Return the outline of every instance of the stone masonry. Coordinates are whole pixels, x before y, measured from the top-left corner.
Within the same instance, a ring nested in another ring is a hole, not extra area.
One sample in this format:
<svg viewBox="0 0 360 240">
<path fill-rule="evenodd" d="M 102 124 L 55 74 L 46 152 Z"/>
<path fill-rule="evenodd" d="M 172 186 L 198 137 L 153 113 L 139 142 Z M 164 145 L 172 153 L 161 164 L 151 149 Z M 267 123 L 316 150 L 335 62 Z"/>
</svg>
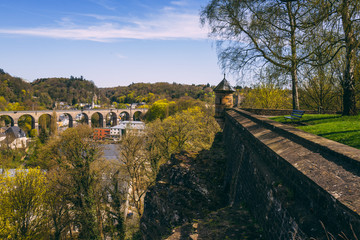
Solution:
<svg viewBox="0 0 360 240">
<path fill-rule="evenodd" d="M 231 205 L 235 206 L 241 203 L 247 207 L 264 230 L 265 239 L 308 239 L 312 237 L 318 239 L 326 239 L 325 230 L 336 236 L 343 233 L 352 240 L 354 232 L 359 238 L 360 234 L 360 150 L 349 147 L 258 116 L 238 109 L 228 109 L 225 118 L 224 138 L 227 156 L 227 170 L 225 178 L 225 187 L 229 193 L 229 200 Z"/>
</svg>

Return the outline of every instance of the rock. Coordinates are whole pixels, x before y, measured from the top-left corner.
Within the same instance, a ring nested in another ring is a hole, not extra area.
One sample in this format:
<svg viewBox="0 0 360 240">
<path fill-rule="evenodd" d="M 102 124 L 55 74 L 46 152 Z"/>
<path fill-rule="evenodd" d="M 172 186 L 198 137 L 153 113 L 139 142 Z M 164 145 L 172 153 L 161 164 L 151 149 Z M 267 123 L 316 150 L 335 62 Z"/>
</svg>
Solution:
<svg viewBox="0 0 360 240">
<path fill-rule="evenodd" d="M 227 202 L 222 186 L 225 167 L 225 157 L 222 145 L 221 136 L 218 134 L 211 149 L 202 151 L 195 158 L 194 153 L 188 153 L 184 152 L 179 154 L 173 155 L 168 163 L 161 166 L 155 185 L 149 189 L 145 197 L 144 212 L 140 224 L 140 228 L 143 235 L 143 239 L 149 239 L 153 240 L 160 239 L 171 234 L 174 227 L 189 223 L 194 219 L 202 219 L 210 212 L 225 206 Z M 195 234 L 192 239 L 196 238 Z"/>
</svg>

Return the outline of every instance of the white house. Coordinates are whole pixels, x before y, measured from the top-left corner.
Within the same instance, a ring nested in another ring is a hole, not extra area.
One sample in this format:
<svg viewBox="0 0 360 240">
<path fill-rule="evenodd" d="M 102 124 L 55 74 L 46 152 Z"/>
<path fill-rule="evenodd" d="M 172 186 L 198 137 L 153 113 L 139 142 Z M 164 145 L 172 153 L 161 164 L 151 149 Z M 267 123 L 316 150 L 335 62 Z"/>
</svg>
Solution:
<svg viewBox="0 0 360 240">
<path fill-rule="evenodd" d="M 119 124 L 110 128 L 110 136 L 113 138 L 121 138 L 121 136 L 126 134 L 126 130 L 134 130 L 138 132 L 140 134 L 145 128 L 145 123 L 140 121 L 121 121 Z"/>
</svg>

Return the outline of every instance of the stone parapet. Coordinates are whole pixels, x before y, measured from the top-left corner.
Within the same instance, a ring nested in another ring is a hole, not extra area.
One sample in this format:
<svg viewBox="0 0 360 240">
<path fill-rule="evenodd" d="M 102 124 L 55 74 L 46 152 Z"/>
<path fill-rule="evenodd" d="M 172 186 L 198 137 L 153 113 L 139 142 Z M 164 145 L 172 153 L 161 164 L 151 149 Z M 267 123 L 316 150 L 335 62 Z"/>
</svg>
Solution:
<svg viewBox="0 0 360 240">
<path fill-rule="evenodd" d="M 228 109 L 225 118 L 224 139 L 227 155 L 227 168 L 225 180 L 225 186 L 229 194 L 230 202 L 233 206 L 244 202 L 264 230 L 266 239 L 307 239 L 311 237 L 318 239 L 326 239 L 324 227 L 335 236 L 344 232 L 350 239 L 353 235 L 351 227 L 357 236 L 360 237 L 360 173 L 360 150 L 313 135 L 283 124 L 275 122 L 239 109 Z"/>
<path fill-rule="evenodd" d="M 265 109 L 247 108 L 240 108 L 243 110 L 254 114 L 266 116 L 273 116 L 290 115 L 293 110 L 291 109 Z M 321 110 L 321 112 L 319 113 L 326 114 L 341 114 L 341 112 L 332 111 L 328 110 Z M 306 110 L 300 109 L 306 112 L 304 113 L 307 114 L 318 114 L 319 112 L 320 111 L 312 110 Z"/>
</svg>

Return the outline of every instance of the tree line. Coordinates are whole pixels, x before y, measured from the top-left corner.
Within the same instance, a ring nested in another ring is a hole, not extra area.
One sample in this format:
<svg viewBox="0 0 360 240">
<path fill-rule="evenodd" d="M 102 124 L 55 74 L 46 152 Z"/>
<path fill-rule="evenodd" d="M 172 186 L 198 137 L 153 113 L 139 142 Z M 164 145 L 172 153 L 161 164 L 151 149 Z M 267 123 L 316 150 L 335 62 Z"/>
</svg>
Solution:
<svg viewBox="0 0 360 240">
<path fill-rule="evenodd" d="M 358 74 L 359 65 L 357 60 L 359 52 L 359 24 L 358 19 L 360 11 L 360 1 L 338 0 L 295 0 L 291 1 L 279 0 L 240 0 L 212 0 L 202 9 L 201 16 L 202 24 L 210 26 L 210 36 L 220 39 L 217 44 L 219 60 L 224 69 L 242 74 L 246 73 L 250 70 L 259 70 L 266 72 L 281 73 L 279 84 L 285 84 L 291 87 L 292 108 L 296 109 L 300 108 L 299 99 L 299 83 L 305 92 L 300 94 L 310 94 L 310 98 L 318 94 L 322 95 L 322 102 L 325 98 L 326 93 L 333 87 L 342 97 L 341 102 L 344 115 L 357 115 L 356 99 L 359 79 Z"/>
</svg>

